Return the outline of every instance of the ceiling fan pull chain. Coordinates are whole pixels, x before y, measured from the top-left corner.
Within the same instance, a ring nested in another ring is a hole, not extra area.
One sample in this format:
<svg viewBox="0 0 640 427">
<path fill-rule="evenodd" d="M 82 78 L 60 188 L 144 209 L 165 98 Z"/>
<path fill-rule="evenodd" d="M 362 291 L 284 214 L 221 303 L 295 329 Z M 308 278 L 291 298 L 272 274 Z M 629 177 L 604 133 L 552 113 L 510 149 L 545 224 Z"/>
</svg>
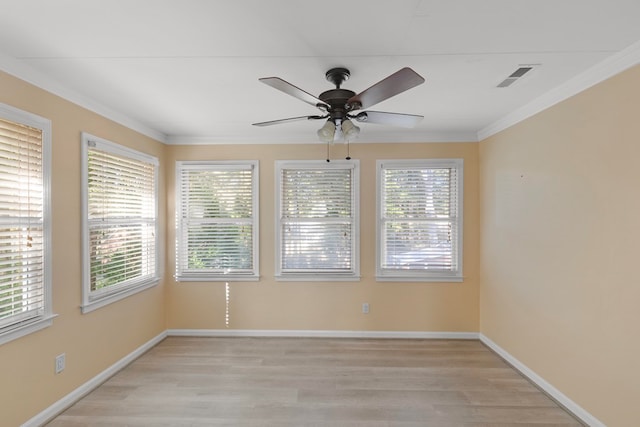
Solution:
<svg viewBox="0 0 640 427">
<path fill-rule="evenodd" d="M 350 151 L 350 142 L 351 141 L 347 140 L 347 155 L 346 160 L 351 160 Z"/>
<path fill-rule="evenodd" d="M 327 155 L 326 162 L 330 162 L 330 142 L 327 142 Z"/>
</svg>

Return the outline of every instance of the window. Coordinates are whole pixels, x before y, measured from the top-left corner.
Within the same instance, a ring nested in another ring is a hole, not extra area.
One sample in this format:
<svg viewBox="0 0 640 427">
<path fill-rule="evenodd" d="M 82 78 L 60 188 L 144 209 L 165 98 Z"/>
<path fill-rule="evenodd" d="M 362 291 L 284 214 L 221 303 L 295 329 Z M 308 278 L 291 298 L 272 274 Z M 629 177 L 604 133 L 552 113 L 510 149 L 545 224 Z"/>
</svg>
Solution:
<svg viewBox="0 0 640 427">
<path fill-rule="evenodd" d="M 0 296 L 0 343 L 4 343 L 51 325 L 53 316 L 52 310 L 50 266 L 51 262 L 49 197 L 51 124 L 49 120 L 0 104 Z"/>
<path fill-rule="evenodd" d="M 276 161 L 276 198 L 278 202 L 276 220 L 276 264 L 276 276 L 281 279 L 301 280 L 359 280 L 359 235 L 358 212 L 359 162 L 355 161 L 336 161 L 329 163 L 322 161 Z"/>
<path fill-rule="evenodd" d="M 84 195 L 83 199 L 84 233 L 83 312 L 88 312 L 157 284 L 159 280 L 157 212 L 157 176 L 158 162 L 156 158 L 88 134 L 82 133 Z"/>
<path fill-rule="evenodd" d="M 258 161 L 236 162 L 232 161 L 220 162 L 177 162 L 177 234 L 176 275 L 178 280 L 258 280 L 257 240 L 258 232 Z"/>
<path fill-rule="evenodd" d="M 377 166 L 378 206 L 377 265 L 377 280 L 434 281 L 462 281 L 462 159 L 453 160 L 392 160 L 378 161 Z"/>
</svg>

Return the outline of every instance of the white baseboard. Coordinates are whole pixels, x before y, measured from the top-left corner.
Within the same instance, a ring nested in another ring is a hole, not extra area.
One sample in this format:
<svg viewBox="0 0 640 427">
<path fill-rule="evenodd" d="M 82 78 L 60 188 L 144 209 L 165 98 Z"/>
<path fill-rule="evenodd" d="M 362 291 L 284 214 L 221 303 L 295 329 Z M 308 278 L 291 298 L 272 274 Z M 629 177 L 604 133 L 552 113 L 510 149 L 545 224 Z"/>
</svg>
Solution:
<svg viewBox="0 0 640 427">
<path fill-rule="evenodd" d="M 478 332 L 429 332 L 407 331 L 358 331 L 336 330 L 257 330 L 235 329 L 169 329 L 167 332 L 169 336 L 213 337 L 306 337 L 329 338 L 377 338 L 400 339 L 453 339 L 476 340 L 480 338 Z"/>
<path fill-rule="evenodd" d="M 476 340 L 480 335 L 476 332 L 456 332 L 374 331 L 350 331 L 330 330 L 326 331 L 306 330 L 240 330 L 226 329 L 222 330 L 212 329 L 168 329 L 141 346 L 52 405 L 23 424 L 22 427 L 36 427 L 41 426 L 55 417 L 142 355 L 168 336 L 217 337 L 306 337 L 329 338 L 378 338 L 401 339 L 453 339 Z"/>
<path fill-rule="evenodd" d="M 22 427 L 33 427 L 42 426 L 96 388 L 112 376 L 121 370 L 164 339 L 167 335 L 167 331 L 164 331 L 123 358 L 64 397 L 23 424 Z"/>
<path fill-rule="evenodd" d="M 168 329 L 141 346 L 40 413 L 24 423 L 21 427 L 35 427 L 43 425 L 65 410 L 168 336 L 215 337 L 306 337 L 329 338 L 374 338 L 397 339 L 444 339 L 479 340 L 489 347 L 515 368 L 528 378 L 587 425 L 593 427 L 607 427 L 604 424 L 541 377 L 486 336 L 476 332 L 429 332 L 407 331 L 352 331 L 330 330 L 321 331 L 315 330 L 245 330 L 223 329 Z"/>
<path fill-rule="evenodd" d="M 517 359 L 486 336 L 480 333 L 479 336 L 480 341 L 486 345 L 499 355 L 511 365 L 530 380 L 543 390 L 550 396 L 572 413 L 584 423 L 589 426 L 594 427 L 606 427 L 606 425 L 572 400 Z"/>
</svg>

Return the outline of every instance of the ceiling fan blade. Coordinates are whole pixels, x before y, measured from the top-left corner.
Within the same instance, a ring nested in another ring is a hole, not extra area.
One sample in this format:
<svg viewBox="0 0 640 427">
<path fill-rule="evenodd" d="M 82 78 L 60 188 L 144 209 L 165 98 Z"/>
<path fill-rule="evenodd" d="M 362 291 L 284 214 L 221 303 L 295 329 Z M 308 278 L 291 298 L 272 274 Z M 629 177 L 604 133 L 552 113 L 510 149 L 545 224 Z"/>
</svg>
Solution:
<svg viewBox="0 0 640 427">
<path fill-rule="evenodd" d="M 352 110 L 365 109 L 423 83 L 425 79 L 410 68 L 405 67 L 377 83 L 360 93 L 354 96 L 347 101 L 347 105 L 353 105 Z"/>
<path fill-rule="evenodd" d="M 311 116 L 302 116 L 289 118 L 270 121 L 254 123 L 252 125 L 261 127 L 274 125 L 278 124 L 298 121 L 309 120 L 314 120 L 325 119 L 329 117 L 328 115 L 322 116 L 313 115 Z"/>
<path fill-rule="evenodd" d="M 278 77 L 268 77 L 264 78 L 260 78 L 259 81 L 307 103 L 315 107 L 321 106 L 328 107 L 328 104 L 318 98 Z"/>
<path fill-rule="evenodd" d="M 416 126 L 424 117 L 420 115 L 374 111 L 365 111 L 353 116 L 355 120 L 359 122 L 379 124 L 410 128 Z"/>
</svg>

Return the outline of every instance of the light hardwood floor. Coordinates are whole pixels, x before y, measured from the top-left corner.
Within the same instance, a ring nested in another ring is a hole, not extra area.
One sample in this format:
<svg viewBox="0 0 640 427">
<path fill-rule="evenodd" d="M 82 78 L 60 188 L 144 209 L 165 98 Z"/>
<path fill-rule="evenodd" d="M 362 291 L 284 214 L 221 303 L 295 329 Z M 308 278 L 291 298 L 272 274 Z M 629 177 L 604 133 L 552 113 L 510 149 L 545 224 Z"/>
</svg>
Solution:
<svg viewBox="0 0 640 427">
<path fill-rule="evenodd" d="M 169 337 L 48 424 L 49 427 L 112 426 L 383 426 L 581 426 L 579 422 L 478 341 L 436 340 L 286 338 L 209 338 Z"/>
</svg>

